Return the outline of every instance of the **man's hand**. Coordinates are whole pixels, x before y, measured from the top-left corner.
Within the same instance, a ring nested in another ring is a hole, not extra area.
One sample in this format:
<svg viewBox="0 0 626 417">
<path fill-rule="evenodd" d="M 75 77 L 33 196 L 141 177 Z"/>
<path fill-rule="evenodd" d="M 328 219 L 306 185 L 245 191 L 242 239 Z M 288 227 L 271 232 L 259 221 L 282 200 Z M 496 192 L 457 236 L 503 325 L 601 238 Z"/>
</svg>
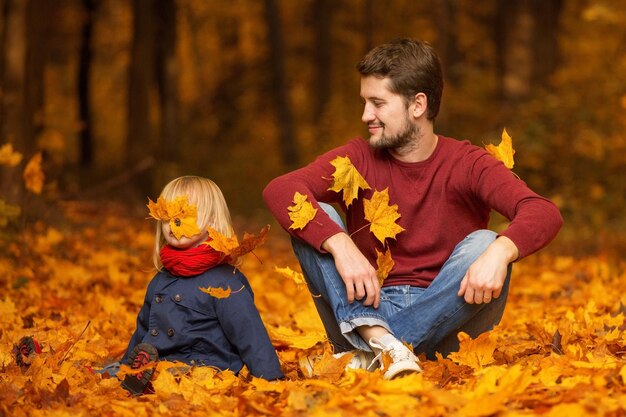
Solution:
<svg viewBox="0 0 626 417">
<path fill-rule="evenodd" d="M 380 289 L 375 270 L 369 262 L 346 233 L 339 233 L 332 236 L 322 243 L 322 248 L 331 254 L 334 258 L 336 267 L 346 286 L 347 296 L 347 301 L 351 304 L 355 299 L 362 300 L 363 304 L 367 306 L 371 305 L 375 308 L 378 308 L 380 300 Z"/>
<path fill-rule="evenodd" d="M 513 242 L 508 237 L 499 236 L 487 249 L 469 268 L 461 282 L 458 296 L 464 296 L 465 301 L 470 304 L 474 303 L 479 304 L 491 302 L 493 298 L 499 298 L 506 277 L 508 265 L 519 257 L 519 251 Z"/>
</svg>

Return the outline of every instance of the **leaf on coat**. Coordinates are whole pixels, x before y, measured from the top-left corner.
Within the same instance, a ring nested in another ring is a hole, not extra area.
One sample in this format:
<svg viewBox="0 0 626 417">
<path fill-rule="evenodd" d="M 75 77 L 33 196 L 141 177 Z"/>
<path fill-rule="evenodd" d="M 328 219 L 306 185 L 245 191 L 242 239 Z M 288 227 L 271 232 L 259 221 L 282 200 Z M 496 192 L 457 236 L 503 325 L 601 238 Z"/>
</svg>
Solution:
<svg viewBox="0 0 626 417">
<path fill-rule="evenodd" d="M 501 142 L 497 146 L 490 144 L 485 145 L 485 148 L 489 154 L 490 154 L 496 159 L 504 163 L 504 164 L 508 169 L 512 169 L 514 165 L 514 157 L 515 151 L 512 146 L 512 138 L 508 134 L 504 128 L 501 137 Z"/>
<path fill-rule="evenodd" d="M 191 237 L 201 232 L 197 224 L 197 206 L 188 204 L 187 196 L 183 195 L 177 197 L 172 201 L 168 201 L 162 197 L 158 198 L 156 203 L 149 199 L 148 207 L 150 216 L 157 220 L 169 222 L 170 227 L 177 240 L 184 236 Z"/>
<path fill-rule="evenodd" d="M 199 290 L 215 298 L 220 299 L 228 298 L 233 294 L 237 293 L 244 289 L 243 285 L 238 291 L 232 291 L 229 285 L 226 289 L 219 287 L 211 287 L 203 288 L 198 286 Z"/>
<path fill-rule="evenodd" d="M 45 176 L 41 166 L 42 160 L 42 154 L 43 153 L 39 152 L 33 156 L 27 164 L 24 170 L 23 174 L 23 178 L 25 183 L 26 189 L 30 191 L 35 194 L 41 194 L 43 187 Z"/>
<path fill-rule="evenodd" d="M 376 272 L 380 286 L 382 287 L 384 281 L 387 277 L 393 268 L 395 264 L 394 260 L 392 259 L 390 249 L 387 249 L 384 253 L 379 251 L 376 248 L 377 258 L 377 267 L 378 267 Z"/>
<path fill-rule="evenodd" d="M 360 189 L 370 189 L 370 186 L 352 163 L 348 156 L 344 157 L 338 157 L 329 162 L 335 167 L 335 172 L 332 174 L 333 178 L 333 185 L 328 189 L 337 192 L 343 192 L 343 200 L 348 208 L 357 197 Z"/>
<path fill-rule="evenodd" d="M 365 219 L 370 222 L 370 230 L 381 243 L 385 244 L 385 239 L 390 238 L 395 239 L 397 234 L 405 230 L 405 229 L 394 222 L 402 216 L 397 212 L 398 205 L 389 205 L 389 200 L 388 187 L 381 192 L 375 191 L 371 199 L 364 199 L 364 205 Z"/>
<path fill-rule="evenodd" d="M 294 205 L 288 207 L 289 213 L 289 218 L 291 219 L 292 223 L 289 228 L 292 229 L 303 229 L 316 215 L 317 211 L 309 201 L 307 201 L 307 195 L 300 194 L 299 192 L 295 192 L 293 200 Z"/>
<path fill-rule="evenodd" d="M 229 264 L 237 264 L 239 259 L 243 256 L 253 251 L 258 247 L 265 243 L 266 236 L 270 229 L 270 225 L 265 225 L 260 231 L 258 235 L 245 233 L 241 242 L 239 242 L 237 236 L 228 237 L 216 230 L 210 227 L 207 228 L 211 240 L 205 244 L 207 244 L 217 251 L 224 253 L 224 255 L 229 257 Z"/>
<path fill-rule="evenodd" d="M 13 150 L 12 144 L 8 143 L 0 147 L 0 165 L 6 165 L 4 166 L 14 167 L 20 163 L 23 157 L 20 153 Z"/>
<path fill-rule="evenodd" d="M 278 273 L 284 277 L 288 278 L 294 281 L 298 289 L 302 288 L 303 285 L 306 285 L 304 275 L 300 272 L 295 271 L 288 267 L 280 268 L 275 266 L 274 271 Z"/>
</svg>

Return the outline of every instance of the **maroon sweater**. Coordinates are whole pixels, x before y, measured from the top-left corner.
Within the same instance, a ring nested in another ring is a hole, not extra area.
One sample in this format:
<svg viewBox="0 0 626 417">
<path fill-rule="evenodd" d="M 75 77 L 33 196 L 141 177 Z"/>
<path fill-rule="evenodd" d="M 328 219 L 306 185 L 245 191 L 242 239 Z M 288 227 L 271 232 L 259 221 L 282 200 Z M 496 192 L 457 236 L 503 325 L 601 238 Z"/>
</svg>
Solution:
<svg viewBox="0 0 626 417">
<path fill-rule="evenodd" d="M 376 249 L 383 251 L 384 247 L 370 231 L 364 216 L 363 198 L 370 199 L 374 191 L 389 189 L 390 205 L 397 204 L 400 217 L 396 222 L 405 229 L 393 239 L 385 239 L 395 264 L 383 286 L 406 284 L 427 287 L 436 276 L 456 245 L 471 232 L 487 228 L 491 209 L 496 210 L 511 221 L 506 229 L 499 234 L 510 238 L 516 245 L 522 258 L 544 247 L 555 237 L 563 222 L 560 212 L 554 204 L 532 191 L 500 162 L 493 158 L 483 149 L 465 142 L 440 136 L 435 151 L 427 160 L 415 163 L 406 163 L 397 160 L 385 150 L 373 150 L 364 139 L 355 139 L 319 157 L 307 166 L 279 177 L 270 182 L 264 191 L 265 202 L 283 228 L 321 251 L 321 245 L 328 238 L 342 231 L 320 208 L 314 219 L 301 230 L 288 229 L 291 224 L 287 207 L 292 205 L 295 191 L 307 195 L 314 207 L 319 208 L 317 201 L 337 204 L 345 211 L 348 233 L 372 265 L 376 269 Z M 329 163 L 338 156 L 348 156 L 354 165 L 370 186 L 370 190 L 362 190 L 348 209 L 343 202 L 342 192 L 329 191 L 335 167 Z"/>
</svg>

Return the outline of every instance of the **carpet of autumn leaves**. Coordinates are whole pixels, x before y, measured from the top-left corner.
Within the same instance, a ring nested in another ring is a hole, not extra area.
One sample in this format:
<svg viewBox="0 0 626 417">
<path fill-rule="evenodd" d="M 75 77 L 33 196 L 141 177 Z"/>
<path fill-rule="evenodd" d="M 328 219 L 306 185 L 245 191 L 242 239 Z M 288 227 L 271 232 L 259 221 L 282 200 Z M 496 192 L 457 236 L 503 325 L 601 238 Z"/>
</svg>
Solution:
<svg viewBox="0 0 626 417">
<path fill-rule="evenodd" d="M 121 388 L 118 380 L 92 372 L 123 355 L 148 283 L 154 273 L 150 260 L 154 222 L 129 215 L 121 207 L 66 204 L 64 218 L 73 220 L 53 226 L 41 223 L 28 227 L 0 252 L 0 416 L 100 415 L 109 416 L 187 415 L 262 416 L 268 415 L 303 416 L 397 416 L 411 414 L 422 416 L 505 416 L 530 415 L 562 416 L 593 415 L 626 416 L 626 331 L 626 263 L 595 257 L 580 259 L 541 254 L 515 265 L 509 301 L 503 322 L 493 331 L 474 340 L 463 338 L 461 351 L 438 361 L 423 361 L 423 373 L 385 382 L 380 372 L 342 371 L 342 363 L 332 358 L 308 291 L 274 271 L 274 267 L 296 267 L 284 231 L 273 228 L 264 246 L 255 250 L 256 257 L 248 255 L 242 268 L 255 291 L 256 301 L 281 361 L 287 380 L 272 383 L 251 377 L 245 370 L 238 376 L 204 367 L 182 369 L 174 363 L 160 362 L 154 384 L 155 394 L 134 398 Z M 16 365 L 11 351 L 14 344 L 24 335 L 32 335 L 43 345 L 43 350 L 24 371 Z M 321 355 L 310 376 L 301 364 L 309 355 Z M 263 225 L 252 225 L 251 232 Z"/>
</svg>

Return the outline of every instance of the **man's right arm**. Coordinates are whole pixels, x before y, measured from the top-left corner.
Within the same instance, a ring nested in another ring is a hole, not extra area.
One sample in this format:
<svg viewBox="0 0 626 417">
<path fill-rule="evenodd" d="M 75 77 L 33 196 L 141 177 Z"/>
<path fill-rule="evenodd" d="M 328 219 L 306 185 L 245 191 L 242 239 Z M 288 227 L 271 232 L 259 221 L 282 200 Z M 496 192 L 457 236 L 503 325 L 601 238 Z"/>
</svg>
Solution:
<svg viewBox="0 0 626 417">
<path fill-rule="evenodd" d="M 340 232 L 326 239 L 322 244 L 322 248 L 328 252 L 333 256 L 337 270 L 346 285 L 347 297 L 348 302 L 352 303 L 355 299 L 360 300 L 367 306 L 371 305 L 375 308 L 378 308 L 380 300 L 380 288 L 376 273 L 376 271 L 348 235 L 344 232 Z"/>
</svg>

